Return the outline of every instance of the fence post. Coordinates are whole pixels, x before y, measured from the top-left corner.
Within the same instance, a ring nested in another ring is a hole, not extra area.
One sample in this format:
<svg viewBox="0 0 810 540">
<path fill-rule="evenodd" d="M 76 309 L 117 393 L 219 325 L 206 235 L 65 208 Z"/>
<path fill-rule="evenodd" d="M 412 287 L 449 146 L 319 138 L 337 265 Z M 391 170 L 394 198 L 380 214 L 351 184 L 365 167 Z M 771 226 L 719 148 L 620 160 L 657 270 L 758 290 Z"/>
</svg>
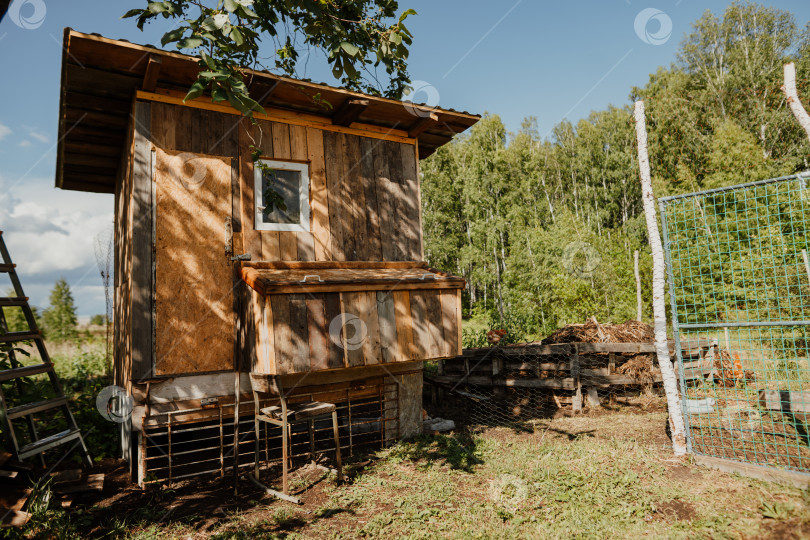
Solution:
<svg viewBox="0 0 810 540">
<path fill-rule="evenodd" d="M 574 343 L 572 352 L 570 372 L 573 381 L 575 392 L 572 403 L 572 408 L 574 412 L 581 412 L 583 404 L 582 393 L 582 387 L 580 377 L 580 367 L 578 347 Z"/>
</svg>

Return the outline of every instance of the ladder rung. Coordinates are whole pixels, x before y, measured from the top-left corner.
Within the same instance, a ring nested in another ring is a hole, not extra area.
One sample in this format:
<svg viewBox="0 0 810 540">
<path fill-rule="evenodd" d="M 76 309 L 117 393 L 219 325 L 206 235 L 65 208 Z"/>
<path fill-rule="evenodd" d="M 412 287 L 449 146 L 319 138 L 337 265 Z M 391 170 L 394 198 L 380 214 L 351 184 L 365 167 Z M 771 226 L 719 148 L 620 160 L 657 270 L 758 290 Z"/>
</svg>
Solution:
<svg viewBox="0 0 810 540">
<path fill-rule="evenodd" d="M 40 338 L 41 336 L 40 331 L 25 331 L 23 332 L 10 332 L 0 335 L 0 343 L 7 342 L 28 341 Z"/>
<path fill-rule="evenodd" d="M 34 442 L 20 448 L 18 454 L 20 460 L 43 452 L 49 449 L 60 445 L 81 437 L 81 432 L 77 429 L 69 429 Z"/>
<path fill-rule="evenodd" d="M 38 402 L 31 403 L 15 407 L 9 409 L 7 414 L 9 419 L 12 420 L 24 416 L 38 413 L 47 410 L 63 406 L 67 404 L 67 399 L 63 396 Z"/>
<path fill-rule="evenodd" d="M 27 305 L 29 298 L 27 297 L 10 297 L 8 298 L 0 298 L 0 307 L 23 306 Z"/>
<path fill-rule="evenodd" d="M 49 363 L 43 363 L 30 366 L 21 367 L 0 371 L 0 382 L 11 380 L 18 378 L 31 376 L 52 371 L 53 369 L 53 364 Z"/>
<path fill-rule="evenodd" d="M 7 263 L 0 263 L 0 272 L 6 272 L 4 273 L 12 272 L 16 266 L 16 264 L 11 263 L 5 264 Z"/>
</svg>

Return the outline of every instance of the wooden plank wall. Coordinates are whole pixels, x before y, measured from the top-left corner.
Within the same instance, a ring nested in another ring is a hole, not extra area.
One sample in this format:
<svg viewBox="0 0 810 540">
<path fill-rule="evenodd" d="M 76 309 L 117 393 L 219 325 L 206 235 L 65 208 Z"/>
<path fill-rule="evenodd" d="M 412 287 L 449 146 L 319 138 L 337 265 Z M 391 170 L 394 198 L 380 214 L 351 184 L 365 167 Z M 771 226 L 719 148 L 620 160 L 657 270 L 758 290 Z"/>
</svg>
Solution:
<svg viewBox="0 0 810 540">
<path fill-rule="evenodd" d="M 131 337 L 130 324 L 131 298 L 132 242 L 132 222 L 131 218 L 133 151 L 134 145 L 135 105 L 134 102 L 126 140 L 119 167 L 115 193 L 114 247 L 114 301 L 113 324 L 114 347 L 113 358 L 115 384 L 128 389 L 131 365 Z"/>
<path fill-rule="evenodd" d="M 260 120 L 255 126 L 243 121 L 239 130 L 240 180 L 244 248 L 257 261 L 297 260 L 302 261 L 337 261 L 350 260 L 369 261 L 422 260 L 422 239 L 420 222 L 418 169 L 413 145 L 320 130 L 312 127 L 295 126 Z M 261 148 L 263 158 L 309 162 L 310 169 L 311 229 L 309 233 L 253 230 L 254 213 L 254 168 L 250 156 L 251 146 Z"/>
<path fill-rule="evenodd" d="M 252 349 L 256 351 L 252 368 L 255 373 L 287 374 L 450 357 L 460 354 L 458 323 L 459 298 L 456 290 L 381 291 L 279 295 L 264 297 L 250 289 L 251 300 Z"/>
<path fill-rule="evenodd" d="M 155 338 L 152 246 L 154 242 L 151 179 L 152 146 L 168 152 L 182 152 L 234 158 L 231 179 L 231 215 L 234 234 L 234 254 L 251 253 L 253 261 L 303 260 L 330 261 L 356 260 L 365 261 L 422 260 L 422 238 L 420 220 L 418 166 L 414 145 L 265 121 L 254 124 L 237 116 L 155 102 L 137 102 L 134 108 L 135 141 L 130 143 L 130 162 L 116 189 L 116 357 L 117 381 L 125 387 L 129 380 L 153 375 Z M 308 369 L 333 369 L 348 365 L 416 358 L 424 354 L 439 354 L 444 345 L 438 331 L 447 327 L 439 297 L 416 300 L 417 320 L 428 306 L 439 309 L 428 319 L 411 329 L 405 321 L 411 314 L 411 299 L 407 291 L 397 291 L 389 300 L 379 300 L 377 293 L 351 296 L 335 294 L 292 296 L 283 301 L 253 302 L 251 290 L 234 296 L 234 309 L 240 313 L 240 350 L 244 355 L 261 339 L 272 344 L 266 354 L 255 348 L 265 369 L 281 372 Z M 254 231 L 252 147 L 260 147 L 264 158 L 308 162 L 310 170 L 311 229 L 309 233 Z M 327 336 L 329 323 L 346 308 L 345 303 L 361 312 L 374 314 L 369 321 L 377 337 L 350 356 Z M 266 326 L 286 316 L 287 325 Z M 263 334 L 261 327 L 273 328 Z"/>
</svg>

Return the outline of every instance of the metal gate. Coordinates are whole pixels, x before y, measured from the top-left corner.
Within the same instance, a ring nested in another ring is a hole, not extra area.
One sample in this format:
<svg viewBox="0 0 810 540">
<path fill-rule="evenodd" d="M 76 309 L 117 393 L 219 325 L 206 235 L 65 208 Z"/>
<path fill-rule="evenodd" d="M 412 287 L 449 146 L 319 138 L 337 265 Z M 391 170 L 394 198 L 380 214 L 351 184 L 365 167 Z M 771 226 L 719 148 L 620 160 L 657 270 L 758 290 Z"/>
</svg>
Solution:
<svg viewBox="0 0 810 540">
<path fill-rule="evenodd" d="M 810 264 L 807 251 L 810 243 L 810 172 L 801 174 L 659 199 L 666 256 L 673 328 L 689 447 L 693 453 L 806 473 L 810 472 L 810 299 Z M 698 349 L 706 376 L 690 380 L 684 377 L 683 348 Z"/>
</svg>

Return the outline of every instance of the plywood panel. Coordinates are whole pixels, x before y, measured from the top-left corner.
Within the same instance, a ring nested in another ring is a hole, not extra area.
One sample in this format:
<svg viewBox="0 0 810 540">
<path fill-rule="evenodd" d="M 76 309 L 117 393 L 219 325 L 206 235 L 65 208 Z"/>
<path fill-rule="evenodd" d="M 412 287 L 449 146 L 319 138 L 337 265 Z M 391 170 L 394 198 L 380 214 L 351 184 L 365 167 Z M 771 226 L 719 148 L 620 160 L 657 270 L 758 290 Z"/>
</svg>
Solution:
<svg viewBox="0 0 810 540">
<path fill-rule="evenodd" d="M 346 367 L 345 351 L 341 344 L 342 305 L 341 304 L 340 293 L 324 293 L 325 315 L 325 323 L 329 338 L 328 345 L 328 368 L 332 369 Z"/>
<path fill-rule="evenodd" d="M 329 347 L 328 324 L 326 318 L 326 311 L 324 295 L 312 295 L 306 299 L 307 317 L 307 328 L 309 343 L 309 349 L 310 369 L 313 371 L 329 369 Z"/>
<path fill-rule="evenodd" d="M 156 156 L 156 237 L 155 241 L 156 327 L 156 374 L 161 375 L 233 369 L 233 318 L 232 273 L 225 251 L 225 218 L 230 215 L 231 172 L 229 159 L 183 154 L 170 154 L 158 149 Z"/>
<path fill-rule="evenodd" d="M 294 232 L 283 231 L 277 233 L 278 237 L 280 260 L 285 261 L 293 261 L 297 260 L 298 252 L 298 248 L 296 233 Z"/>
<path fill-rule="evenodd" d="M 410 291 L 393 291 L 392 295 L 394 302 L 396 317 L 397 340 L 400 357 L 396 360 L 405 361 L 417 358 L 416 353 L 416 346 L 414 342 L 414 326 L 411 308 Z"/>
<path fill-rule="evenodd" d="M 307 308 L 306 299 L 309 295 L 298 294 L 290 295 L 290 324 L 292 335 L 292 368 L 294 373 L 308 372 L 310 369 Z"/>
<path fill-rule="evenodd" d="M 332 260 L 329 223 L 329 200 L 328 200 L 324 150 L 323 131 L 312 128 L 306 128 L 308 158 L 310 162 L 310 182 L 312 231 L 315 256 L 315 260 L 321 261 Z"/>
<path fill-rule="evenodd" d="M 380 346 L 381 362 L 386 363 L 395 362 L 403 359 L 402 357 L 397 339 L 396 318 L 396 314 L 392 292 L 382 291 L 377 291 L 376 297 L 380 331 Z"/>
</svg>

